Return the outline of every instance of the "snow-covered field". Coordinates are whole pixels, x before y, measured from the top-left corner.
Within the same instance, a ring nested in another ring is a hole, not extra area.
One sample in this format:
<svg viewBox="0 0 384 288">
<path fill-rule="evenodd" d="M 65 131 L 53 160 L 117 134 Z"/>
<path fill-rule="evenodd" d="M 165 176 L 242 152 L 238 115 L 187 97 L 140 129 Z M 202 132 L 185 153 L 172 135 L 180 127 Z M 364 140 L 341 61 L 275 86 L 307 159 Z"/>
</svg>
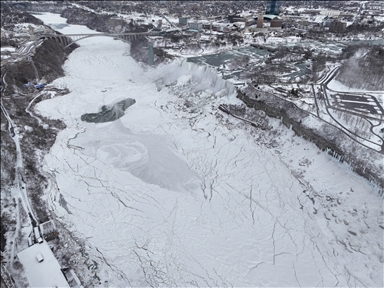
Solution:
<svg viewBox="0 0 384 288">
<path fill-rule="evenodd" d="M 328 83 L 328 88 L 336 91 L 355 92 L 373 93 L 376 96 L 374 97 L 378 97 L 378 101 L 382 102 L 384 99 L 384 92 L 382 91 L 368 91 L 364 89 L 351 88 L 351 87 L 346 86 L 340 82 L 334 79 Z"/>
<path fill-rule="evenodd" d="M 15 52 L 16 49 L 14 47 L 8 46 L 10 47 L 1 47 L 1 52 L 7 52 L 7 51 L 11 52 Z"/>
<path fill-rule="evenodd" d="M 348 168 L 318 150 L 314 145 L 294 136 L 291 130 L 282 128 L 276 139 L 281 150 L 268 149 L 237 120 L 221 114 L 216 108 L 222 103 L 241 103 L 235 97 L 232 88 L 208 69 L 199 69 L 191 64 L 175 62 L 165 67 L 147 70 L 138 64 L 126 53 L 129 49 L 126 43 L 105 37 L 94 37 L 78 42 L 81 46 L 72 53 L 65 65 L 66 76 L 55 81 L 53 85 L 69 87 L 70 94 L 40 102 L 36 107 L 37 112 L 48 117 L 62 119 L 68 127 L 58 135 L 55 145 L 45 158 L 44 169 L 55 175 L 58 189 L 47 191 L 53 212 L 77 235 L 87 240 L 88 252 L 98 265 L 100 283 L 111 286 L 240 286 L 244 287 L 267 286 L 383 286 L 383 226 L 382 201 L 367 181 L 351 172 Z M 80 120 L 81 114 L 97 112 L 104 105 L 109 105 L 126 98 L 137 100 L 118 121 L 100 124 L 87 123 Z M 49 13 L 36 16 L 49 24 L 62 23 L 65 19 Z M 61 29 L 60 33 L 87 33 L 89 29 L 74 24 Z M 70 215 L 59 203 L 60 194 L 65 198 Z M 163 86 L 154 83 L 162 77 Z"/>
</svg>

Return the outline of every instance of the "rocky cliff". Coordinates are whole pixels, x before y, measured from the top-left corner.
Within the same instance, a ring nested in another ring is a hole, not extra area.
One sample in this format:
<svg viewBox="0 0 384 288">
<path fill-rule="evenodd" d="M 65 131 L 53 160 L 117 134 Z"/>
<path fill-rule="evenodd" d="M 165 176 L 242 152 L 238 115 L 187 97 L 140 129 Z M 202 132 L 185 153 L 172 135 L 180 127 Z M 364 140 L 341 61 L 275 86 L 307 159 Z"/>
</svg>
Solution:
<svg viewBox="0 0 384 288">
<path fill-rule="evenodd" d="M 332 125 L 322 120 L 299 108 L 291 102 L 268 93 L 257 91 L 251 87 L 247 87 L 243 92 L 238 91 L 238 98 L 244 102 L 247 106 L 255 109 L 264 111 L 268 116 L 276 118 L 281 118 L 284 125 L 292 129 L 298 135 L 316 144 L 319 148 L 342 161 L 347 162 L 354 171 L 379 187 L 379 195 L 384 196 L 384 181 L 382 157 L 380 153 L 357 144 L 339 129 Z"/>
<path fill-rule="evenodd" d="M 349 87 L 359 89 L 364 89 L 370 91 L 384 91 L 384 47 L 377 45 L 372 46 L 364 45 L 359 46 L 351 46 L 346 49 L 343 54 L 346 59 L 335 79 Z"/>
<path fill-rule="evenodd" d="M 62 10 L 61 17 L 67 18 L 67 23 L 71 24 L 84 25 L 93 30 L 100 32 L 116 32 L 113 27 L 108 24 L 115 15 L 113 14 L 100 14 L 73 7 Z M 149 42 L 146 36 L 138 36 L 130 40 L 130 54 L 137 62 L 148 63 L 148 46 Z M 136 23 L 122 21 L 122 26 L 119 31 L 126 32 L 146 32 L 154 27 L 151 25 L 140 25 Z M 155 65 L 167 58 L 173 58 L 160 49 L 153 48 L 154 54 Z"/>
<path fill-rule="evenodd" d="M 68 24 L 84 25 L 91 29 L 95 30 L 99 32 L 111 32 L 108 24 L 108 20 L 113 16 L 105 14 L 98 14 L 81 9 L 73 7 L 65 9 L 61 12 L 61 17 L 66 18 Z"/>
<path fill-rule="evenodd" d="M 62 66 L 70 53 L 78 46 L 76 45 L 72 45 L 65 49 L 57 42 L 53 40 L 46 40 L 38 47 L 37 47 L 35 52 L 31 57 L 31 61 L 26 57 L 16 62 L 11 62 L 2 68 L 3 72 L 7 71 L 5 81 L 7 83 L 7 87 L 4 92 L 5 97 L 6 96 L 19 92 L 24 93 L 23 84 L 30 82 L 35 82 L 37 77 L 36 69 L 38 73 L 38 78 L 43 79 L 48 83 L 59 77 L 65 76 Z M 36 70 L 32 67 L 35 66 Z"/>
</svg>

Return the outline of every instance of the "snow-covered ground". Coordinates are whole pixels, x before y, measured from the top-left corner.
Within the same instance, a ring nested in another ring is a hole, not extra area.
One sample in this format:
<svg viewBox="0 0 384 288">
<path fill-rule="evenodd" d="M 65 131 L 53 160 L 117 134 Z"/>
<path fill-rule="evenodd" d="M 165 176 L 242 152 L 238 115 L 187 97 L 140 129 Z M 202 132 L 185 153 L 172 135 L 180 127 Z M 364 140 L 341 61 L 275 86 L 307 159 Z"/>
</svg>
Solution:
<svg viewBox="0 0 384 288">
<path fill-rule="evenodd" d="M 357 92 L 372 93 L 376 96 L 381 103 L 384 99 L 384 91 L 370 91 L 363 89 L 352 88 L 345 85 L 338 81 L 334 79 L 329 82 L 327 87 L 330 89 L 337 91 L 353 92 Z"/>
<path fill-rule="evenodd" d="M 1 47 L 1 52 L 5 52 L 9 51 L 10 52 L 14 52 L 16 49 L 14 47 L 8 46 L 10 47 Z"/>
<path fill-rule="evenodd" d="M 219 78 L 214 70 L 197 68 L 191 63 L 174 63 L 146 71 L 127 54 L 128 44 L 105 37 L 94 37 L 79 41 L 80 47 L 71 54 L 65 65 L 66 76 L 54 81 L 53 85 L 69 87 L 71 94 L 39 102 L 35 108 L 42 115 L 63 120 L 68 127 L 59 134 L 49 154 L 45 158 L 44 169 L 55 175 L 58 189 L 47 190 L 53 211 L 76 235 L 86 239 L 89 253 L 97 264 L 101 284 L 118 287 L 127 286 L 274 286 L 383 286 L 383 226 L 382 201 L 368 182 L 302 139 L 294 136 L 291 130 L 281 128 L 278 136 L 245 129 L 239 121 L 221 114 L 216 108 L 222 103 L 241 103 L 235 96 L 232 87 Z M 134 98 L 137 102 L 127 109 L 123 117 L 113 122 L 98 124 L 81 122 L 81 114 L 97 112 L 103 105 L 109 105 L 126 98 Z M 36 15 L 47 24 L 61 24 L 65 19 L 52 14 Z M 70 24 L 59 31 L 63 33 L 87 33 L 90 29 Z M 59 203 L 60 194 L 65 198 L 70 215 Z M 261 143 L 277 139 L 270 149 Z M 273 124 L 279 126 L 278 119 Z"/>
</svg>

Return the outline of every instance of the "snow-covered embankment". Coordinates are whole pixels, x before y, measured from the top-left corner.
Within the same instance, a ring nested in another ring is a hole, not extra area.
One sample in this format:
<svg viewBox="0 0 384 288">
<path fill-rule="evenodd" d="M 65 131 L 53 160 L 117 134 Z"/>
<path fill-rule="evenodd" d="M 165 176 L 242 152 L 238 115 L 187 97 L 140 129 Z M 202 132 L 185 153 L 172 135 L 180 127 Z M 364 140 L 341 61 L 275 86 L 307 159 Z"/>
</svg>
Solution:
<svg viewBox="0 0 384 288">
<path fill-rule="evenodd" d="M 246 131 L 236 126 L 236 120 L 221 120 L 216 108 L 222 103 L 240 103 L 230 86 L 206 69 L 178 63 L 156 70 L 146 71 L 124 52 L 128 49 L 127 44 L 104 37 L 95 37 L 81 41 L 81 46 L 71 54 L 65 66 L 66 76 L 55 81 L 55 85 L 66 85 L 72 93 L 39 103 L 36 109 L 45 116 L 62 119 L 68 127 L 59 136 L 49 155 L 45 157 L 45 170 L 54 171 L 60 191 L 49 191 L 53 210 L 63 222 L 68 223 L 75 234 L 87 239 L 88 251 L 99 267 L 100 282 L 115 286 L 318 286 L 376 285 L 381 281 L 379 273 L 380 264 L 375 255 L 356 264 L 352 260 L 356 256 L 337 243 L 336 231 L 329 230 L 323 215 L 313 213 L 314 204 L 303 194 L 303 185 L 271 150 L 259 145 Z M 136 100 L 123 117 L 113 122 L 98 124 L 81 122 L 81 114 L 95 112 L 101 107 L 129 97 Z M 369 193 L 370 186 L 360 178 L 351 175 L 348 185 L 359 191 L 367 191 L 366 203 L 378 206 Z M 59 204 L 60 192 L 64 197 L 72 214 L 68 214 Z M 328 162 L 330 169 L 336 173 L 343 168 Z M 368 236 L 379 242 L 376 232 L 369 231 Z M 316 208 L 321 210 L 321 205 L 316 202 Z M 342 184 L 337 189 L 347 189 Z"/>
</svg>

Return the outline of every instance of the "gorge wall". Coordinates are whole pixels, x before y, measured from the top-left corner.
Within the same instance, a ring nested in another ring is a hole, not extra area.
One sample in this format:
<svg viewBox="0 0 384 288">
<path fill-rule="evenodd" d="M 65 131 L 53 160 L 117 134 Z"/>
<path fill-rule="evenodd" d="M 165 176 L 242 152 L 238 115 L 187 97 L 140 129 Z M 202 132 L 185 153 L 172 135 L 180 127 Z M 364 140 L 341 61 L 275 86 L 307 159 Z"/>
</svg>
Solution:
<svg viewBox="0 0 384 288">
<path fill-rule="evenodd" d="M 371 182 L 378 186 L 378 192 L 380 196 L 384 197 L 384 186 L 383 165 L 374 163 L 382 163 L 383 155 L 370 149 L 364 147 L 358 144 L 347 136 L 344 132 L 332 125 L 299 108 L 293 103 L 273 95 L 273 94 L 257 91 L 250 87 L 242 92 L 238 90 L 237 97 L 245 103 L 248 107 L 264 111 L 268 116 L 276 118 L 281 118 L 284 125 L 290 128 L 298 135 L 316 144 L 321 150 L 326 151 L 331 155 L 349 164 L 353 171 L 362 176 Z M 314 117 L 319 124 L 315 127 L 306 125 L 306 117 Z"/>
</svg>

